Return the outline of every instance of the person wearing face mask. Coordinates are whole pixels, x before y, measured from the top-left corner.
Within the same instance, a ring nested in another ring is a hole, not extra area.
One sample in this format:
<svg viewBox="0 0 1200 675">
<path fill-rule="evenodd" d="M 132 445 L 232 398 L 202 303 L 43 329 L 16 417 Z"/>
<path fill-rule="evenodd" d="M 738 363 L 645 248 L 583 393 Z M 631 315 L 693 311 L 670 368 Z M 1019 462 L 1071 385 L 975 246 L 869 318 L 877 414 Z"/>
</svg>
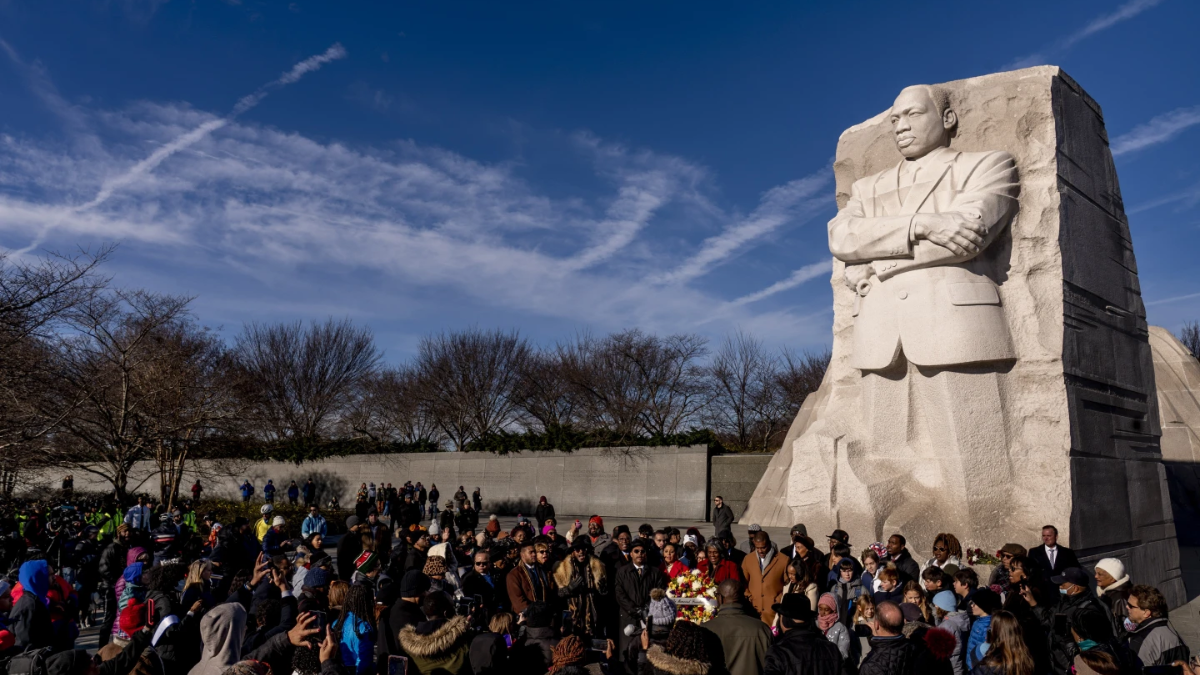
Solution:
<svg viewBox="0 0 1200 675">
<path fill-rule="evenodd" d="M 1129 631 L 1128 647 L 1137 657 L 1143 667 L 1170 665 L 1178 661 L 1188 662 L 1190 655 L 1189 650 L 1175 630 L 1169 625 L 1166 600 L 1160 591 L 1154 587 L 1146 585 L 1137 585 L 1132 587 L 1127 600 L 1128 606 L 1128 620 L 1126 624 Z"/>
<path fill-rule="evenodd" d="M 1059 587 L 1059 602 L 1054 612 L 1042 615 L 1049 623 L 1042 626 L 1051 635 L 1051 660 L 1055 672 L 1064 673 L 1069 672 L 1076 654 L 1096 645 L 1112 644 L 1113 638 L 1111 625 L 1102 605 L 1088 587 L 1088 576 L 1081 568 L 1074 567 L 1063 570 L 1061 574 L 1051 577 L 1050 582 Z M 1080 643 L 1076 636 L 1083 630 L 1084 643 Z"/>
</svg>

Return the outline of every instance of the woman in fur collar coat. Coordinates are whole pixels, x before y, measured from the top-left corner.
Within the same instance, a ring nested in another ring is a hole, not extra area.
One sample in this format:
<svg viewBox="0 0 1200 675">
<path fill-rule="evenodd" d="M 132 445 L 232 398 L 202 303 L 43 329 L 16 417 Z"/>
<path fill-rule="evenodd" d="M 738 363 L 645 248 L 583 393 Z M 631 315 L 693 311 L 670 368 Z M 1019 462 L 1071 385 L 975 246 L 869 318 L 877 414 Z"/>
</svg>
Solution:
<svg viewBox="0 0 1200 675">
<path fill-rule="evenodd" d="M 719 643 L 714 634 L 690 622 L 677 621 L 672 629 L 665 643 L 651 645 L 646 651 L 646 660 L 641 665 L 638 675 L 717 675 L 724 672 L 724 664 L 714 664 L 715 656 L 719 653 L 716 648 Z"/>
<path fill-rule="evenodd" d="M 577 537 L 572 542 L 571 555 L 559 563 L 553 575 L 559 597 L 565 600 L 571 619 L 571 633 L 582 636 L 599 635 L 602 628 L 600 616 L 600 598 L 610 592 L 604 564 L 595 557 L 588 537 Z"/>
</svg>

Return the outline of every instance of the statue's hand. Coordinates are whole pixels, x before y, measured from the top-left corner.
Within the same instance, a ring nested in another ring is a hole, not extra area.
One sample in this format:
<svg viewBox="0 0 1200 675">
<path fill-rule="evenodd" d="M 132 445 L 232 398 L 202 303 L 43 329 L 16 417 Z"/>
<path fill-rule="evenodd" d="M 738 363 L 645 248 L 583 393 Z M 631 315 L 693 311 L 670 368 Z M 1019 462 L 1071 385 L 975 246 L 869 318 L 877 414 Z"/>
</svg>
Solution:
<svg viewBox="0 0 1200 675">
<path fill-rule="evenodd" d="M 913 233 L 916 239 L 924 239 L 948 249 L 957 255 L 974 255 L 982 249 L 987 230 L 977 216 L 955 213 L 943 214 L 916 214 L 913 221 Z"/>
<path fill-rule="evenodd" d="M 844 273 L 844 283 L 852 290 L 857 291 L 861 283 L 868 280 L 872 273 L 872 269 L 869 263 L 861 264 L 846 265 Z"/>
</svg>

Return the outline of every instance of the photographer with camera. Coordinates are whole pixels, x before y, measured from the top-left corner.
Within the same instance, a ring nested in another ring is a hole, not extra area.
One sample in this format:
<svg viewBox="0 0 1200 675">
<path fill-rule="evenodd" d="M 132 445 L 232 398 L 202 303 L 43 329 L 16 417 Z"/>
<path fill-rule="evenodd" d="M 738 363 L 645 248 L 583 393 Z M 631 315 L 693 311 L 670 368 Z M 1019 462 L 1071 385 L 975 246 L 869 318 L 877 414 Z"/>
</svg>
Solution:
<svg viewBox="0 0 1200 675">
<path fill-rule="evenodd" d="M 620 568 L 617 573 L 614 585 L 620 620 L 619 649 L 626 673 L 635 673 L 637 665 L 636 653 L 645 624 L 653 589 L 667 589 L 668 579 L 662 571 L 647 564 L 647 551 L 649 544 L 640 538 L 631 545 L 629 554 L 630 564 Z"/>
</svg>

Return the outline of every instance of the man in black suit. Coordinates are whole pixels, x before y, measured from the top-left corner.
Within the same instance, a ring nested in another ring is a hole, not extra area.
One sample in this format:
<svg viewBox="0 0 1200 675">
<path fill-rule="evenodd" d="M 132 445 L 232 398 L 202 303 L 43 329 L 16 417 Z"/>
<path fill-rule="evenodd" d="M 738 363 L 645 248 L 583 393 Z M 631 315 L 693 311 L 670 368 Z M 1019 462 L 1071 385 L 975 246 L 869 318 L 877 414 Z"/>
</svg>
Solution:
<svg viewBox="0 0 1200 675">
<path fill-rule="evenodd" d="M 1048 576 L 1053 576 L 1061 574 L 1063 570 L 1075 567 L 1080 567 L 1076 554 L 1069 548 L 1057 545 L 1058 531 L 1054 525 L 1045 525 L 1042 530 L 1042 537 L 1043 545 L 1032 548 L 1029 552 L 1029 557 L 1038 564 L 1047 572 Z"/>
<path fill-rule="evenodd" d="M 629 658 L 629 647 L 636 640 L 640 640 L 642 629 L 639 625 L 650 602 L 650 593 L 653 588 L 666 589 L 668 582 L 666 575 L 656 567 L 647 564 L 646 548 L 649 544 L 640 538 L 631 545 L 629 553 L 629 564 L 620 568 L 616 575 L 614 587 L 620 618 L 618 633 L 621 657 L 625 662 L 626 673 L 636 672 L 636 661 L 631 662 Z M 625 628 L 633 624 L 631 631 Z"/>
</svg>

